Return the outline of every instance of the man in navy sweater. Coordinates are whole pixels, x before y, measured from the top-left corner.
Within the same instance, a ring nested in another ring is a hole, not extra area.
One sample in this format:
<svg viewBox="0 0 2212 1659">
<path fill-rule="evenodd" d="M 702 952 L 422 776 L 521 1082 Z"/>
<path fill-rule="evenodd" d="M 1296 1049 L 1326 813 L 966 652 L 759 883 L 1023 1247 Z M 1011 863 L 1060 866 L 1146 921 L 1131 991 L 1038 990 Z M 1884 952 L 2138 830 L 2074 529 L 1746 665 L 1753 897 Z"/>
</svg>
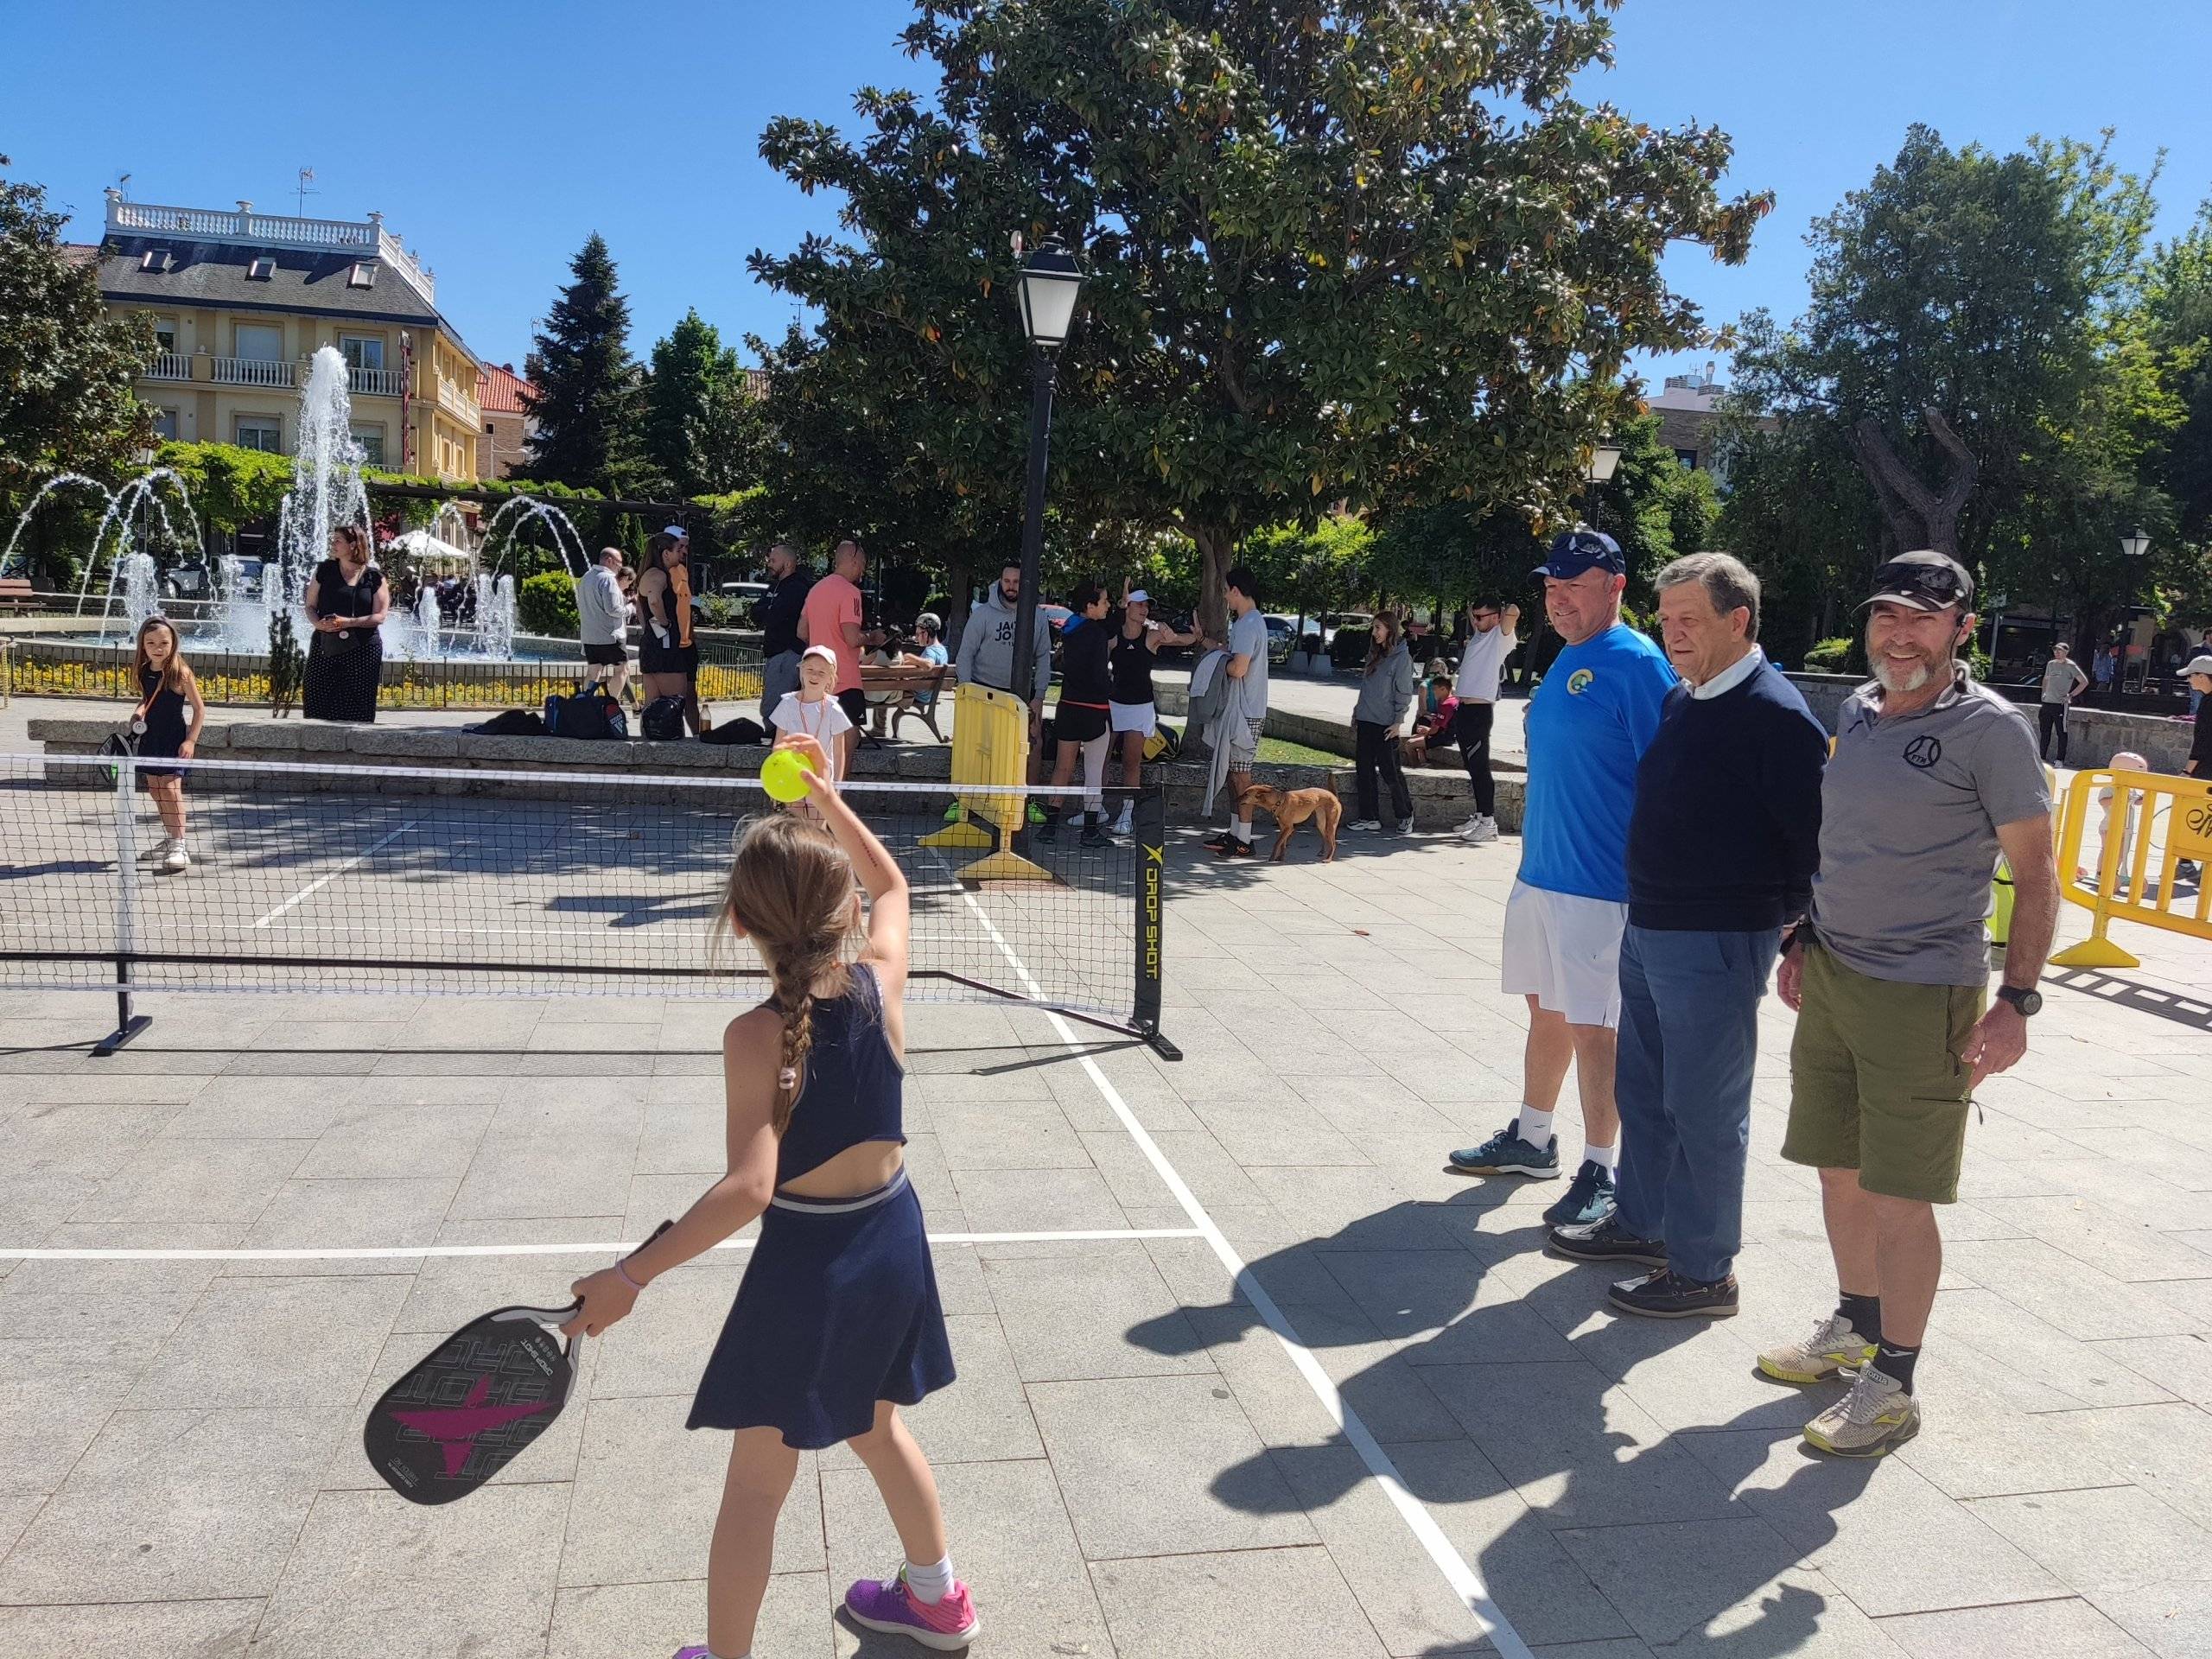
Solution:
<svg viewBox="0 0 2212 1659">
<path fill-rule="evenodd" d="M 1616 1090 L 1623 1130 L 1616 1212 L 1600 1222 L 1548 1229 L 1551 1247 L 1573 1259 L 1645 1263 L 1653 1272 L 1612 1286 L 1608 1300 L 1621 1312 L 1660 1318 L 1732 1316 L 1739 1300 L 1732 1268 L 1740 1235 L 1758 1009 L 1784 927 L 1806 913 L 1818 854 L 1826 734 L 1795 688 L 1757 647 L 1759 580 L 1731 555 L 1701 552 L 1673 562 L 1656 580 L 1666 653 L 1684 681 L 1668 696 L 1658 730 L 1639 762 L 1627 851 L 1629 915 L 1620 958 L 1622 1004 Z"/>
</svg>

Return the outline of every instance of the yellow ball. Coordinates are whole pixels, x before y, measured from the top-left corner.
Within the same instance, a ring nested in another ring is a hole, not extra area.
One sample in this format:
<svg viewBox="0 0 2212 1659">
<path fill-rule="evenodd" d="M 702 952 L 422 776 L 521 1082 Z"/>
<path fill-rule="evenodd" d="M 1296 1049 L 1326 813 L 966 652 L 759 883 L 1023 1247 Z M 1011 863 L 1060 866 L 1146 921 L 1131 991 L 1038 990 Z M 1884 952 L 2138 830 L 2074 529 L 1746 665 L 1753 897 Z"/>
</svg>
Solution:
<svg viewBox="0 0 2212 1659">
<path fill-rule="evenodd" d="M 766 793 L 777 802 L 788 804 L 801 799 L 810 791 L 806 774 L 813 769 L 812 764 L 795 750 L 779 749 L 771 753 L 761 766 L 760 779 Z"/>
</svg>

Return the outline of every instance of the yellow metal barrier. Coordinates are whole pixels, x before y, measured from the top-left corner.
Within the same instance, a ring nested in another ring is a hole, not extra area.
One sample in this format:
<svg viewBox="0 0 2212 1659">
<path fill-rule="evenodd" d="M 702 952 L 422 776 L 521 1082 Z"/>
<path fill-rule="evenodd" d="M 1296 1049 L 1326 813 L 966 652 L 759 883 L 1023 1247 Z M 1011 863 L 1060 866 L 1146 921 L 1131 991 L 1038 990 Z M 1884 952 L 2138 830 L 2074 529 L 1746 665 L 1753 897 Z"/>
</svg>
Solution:
<svg viewBox="0 0 2212 1659">
<path fill-rule="evenodd" d="M 2091 936 L 2050 959 L 2054 965 L 2069 967 L 2135 967 L 2139 960 L 2106 937 L 2110 923 L 2116 918 L 2197 938 L 2212 938 L 2212 887 L 2199 880 L 2191 914 L 2173 909 L 2176 868 L 2181 861 L 2212 861 L 2212 782 L 2142 772 L 2100 769 L 2078 772 L 2067 796 L 2057 854 L 2062 898 L 2094 912 Z M 2093 802 L 2101 788 L 2110 788 L 2112 797 L 2094 880 L 2086 879 L 2081 854 Z M 2156 885 L 2148 882 L 2155 850 Z M 2166 818 L 2163 836 L 2157 832 L 2161 814 Z"/>
<path fill-rule="evenodd" d="M 1013 849 L 1013 839 L 1025 826 L 1029 756 L 1029 720 L 1027 702 L 1009 693 L 963 683 L 955 693 L 951 778 L 959 795 L 960 820 L 922 839 L 921 845 L 938 849 L 994 849 L 956 872 L 960 880 L 1053 880 L 1051 873 Z"/>
</svg>

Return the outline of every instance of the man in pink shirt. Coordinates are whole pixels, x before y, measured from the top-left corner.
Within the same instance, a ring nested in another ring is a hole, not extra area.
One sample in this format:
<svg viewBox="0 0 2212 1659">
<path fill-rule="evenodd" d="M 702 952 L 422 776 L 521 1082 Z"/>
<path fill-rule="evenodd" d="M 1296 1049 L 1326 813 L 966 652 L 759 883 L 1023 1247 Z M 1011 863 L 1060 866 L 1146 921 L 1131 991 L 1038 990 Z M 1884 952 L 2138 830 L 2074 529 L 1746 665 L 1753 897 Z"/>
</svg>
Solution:
<svg viewBox="0 0 2212 1659">
<path fill-rule="evenodd" d="M 865 556 L 858 542 L 849 537 L 837 544 L 830 573 L 817 582 L 807 595 L 798 624 L 802 644 L 827 645 L 836 656 L 836 695 L 853 726 L 840 736 L 839 772 L 849 776 L 860 728 L 868 715 L 861 687 L 862 640 L 862 598 L 859 584 L 865 570 Z"/>
</svg>

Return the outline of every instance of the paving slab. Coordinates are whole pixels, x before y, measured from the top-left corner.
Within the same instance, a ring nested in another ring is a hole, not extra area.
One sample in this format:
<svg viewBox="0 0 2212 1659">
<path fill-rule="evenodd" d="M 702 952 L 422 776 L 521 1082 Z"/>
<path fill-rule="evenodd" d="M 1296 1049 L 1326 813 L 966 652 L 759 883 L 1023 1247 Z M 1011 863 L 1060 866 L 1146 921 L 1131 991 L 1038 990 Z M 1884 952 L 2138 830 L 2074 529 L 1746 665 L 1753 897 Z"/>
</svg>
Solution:
<svg viewBox="0 0 2212 1659">
<path fill-rule="evenodd" d="M 1317 1659 L 1382 1659 L 1387 1650 L 1328 1551 L 1314 1548 L 1197 1554 L 1094 1562 L 1092 1574 L 1120 1659 L 1185 1659 L 1197 1654 L 1294 1653 Z"/>
<path fill-rule="evenodd" d="M 705 1641 L 707 1582 L 698 1580 L 565 1587 L 556 1591 L 545 1659 L 634 1659 L 640 1655 L 658 1656 Z M 819 1571 L 772 1574 L 756 1627 L 754 1652 L 801 1659 L 831 1659 L 833 1601 L 826 1575 Z"/>
<path fill-rule="evenodd" d="M 191 1655 L 193 1659 L 244 1659 L 264 1608 L 264 1601 L 251 1599 L 203 1599 L 88 1605 L 0 1607 L 0 1649 L 15 1659 L 141 1659 L 150 1654 Z"/>
<path fill-rule="evenodd" d="M 1912 1659 L 2011 1659 L 2027 1653 L 2063 1654 L 2069 1659 L 2142 1659 L 2152 1651 L 2086 1600 L 2069 1599 L 1966 1607 L 1884 1619 L 1881 1632 Z"/>
</svg>

